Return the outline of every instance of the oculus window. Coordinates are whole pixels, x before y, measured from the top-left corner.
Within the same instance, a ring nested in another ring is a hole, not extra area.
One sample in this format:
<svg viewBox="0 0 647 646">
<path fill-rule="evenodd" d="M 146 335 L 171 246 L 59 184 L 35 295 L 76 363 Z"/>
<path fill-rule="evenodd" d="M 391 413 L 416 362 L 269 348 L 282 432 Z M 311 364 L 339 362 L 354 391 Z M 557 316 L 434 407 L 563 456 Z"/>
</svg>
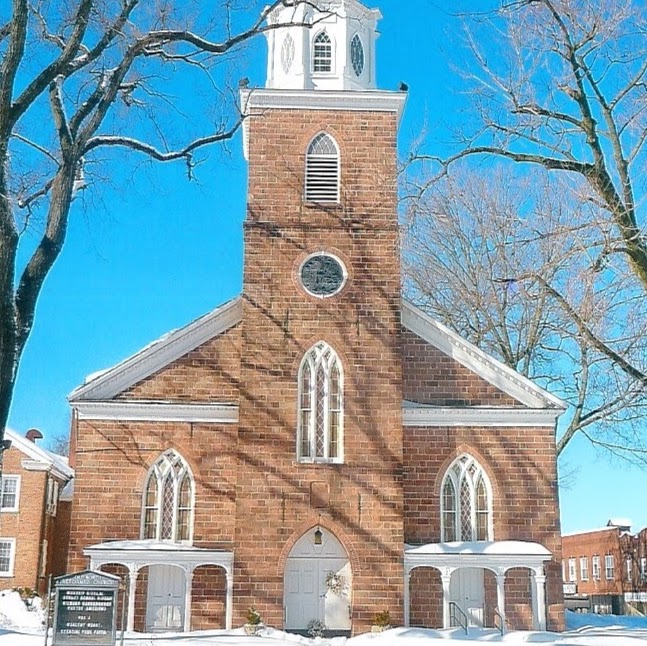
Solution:
<svg viewBox="0 0 647 646">
<path fill-rule="evenodd" d="M 302 285 L 309 294 L 322 298 L 330 297 L 338 293 L 344 286 L 347 276 L 346 269 L 340 260 L 334 256 L 326 253 L 320 253 L 314 254 L 305 259 L 300 268 L 299 277 Z"/>
</svg>

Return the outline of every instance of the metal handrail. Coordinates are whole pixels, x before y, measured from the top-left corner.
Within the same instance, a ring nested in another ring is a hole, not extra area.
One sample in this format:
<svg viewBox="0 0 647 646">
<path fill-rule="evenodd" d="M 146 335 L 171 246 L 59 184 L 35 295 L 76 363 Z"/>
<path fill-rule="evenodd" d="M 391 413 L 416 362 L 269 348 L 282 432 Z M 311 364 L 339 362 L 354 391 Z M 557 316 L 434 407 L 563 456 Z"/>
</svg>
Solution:
<svg viewBox="0 0 647 646">
<path fill-rule="evenodd" d="M 450 626 L 454 626 L 459 625 L 465 630 L 465 634 L 468 635 L 468 617 L 459 605 L 455 602 L 451 601 L 449 604 L 450 614 Z"/>
<path fill-rule="evenodd" d="M 505 632 L 505 625 L 506 621 L 503 615 L 496 606 L 493 610 L 494 612 L 494 623 L 495 627 L 499 630 L 500 634 L 503 636 Z M 496 622 L 498 617 L 499 623 Z"/>
</svg>

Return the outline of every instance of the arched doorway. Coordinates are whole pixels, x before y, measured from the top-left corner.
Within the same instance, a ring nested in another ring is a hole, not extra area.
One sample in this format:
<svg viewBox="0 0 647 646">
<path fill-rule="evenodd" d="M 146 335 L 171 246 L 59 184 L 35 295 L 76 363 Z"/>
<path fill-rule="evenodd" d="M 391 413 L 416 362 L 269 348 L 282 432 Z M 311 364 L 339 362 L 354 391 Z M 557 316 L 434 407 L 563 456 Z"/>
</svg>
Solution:
<svg viewBox="0 0 647 646">
<path fill-rule="evenodd" d="M 321 621 L 329 631 L 349 631 L 351 627 L 351 609 L 352 575 L 348 554 L 338 539 L 327 529 L 313 528 L 297 541 L 287 558 L 284 576 L 284 604 L 285 620 L 284 627 L 289 630 L 305 631 L 312 620 Z"/>
</svg>

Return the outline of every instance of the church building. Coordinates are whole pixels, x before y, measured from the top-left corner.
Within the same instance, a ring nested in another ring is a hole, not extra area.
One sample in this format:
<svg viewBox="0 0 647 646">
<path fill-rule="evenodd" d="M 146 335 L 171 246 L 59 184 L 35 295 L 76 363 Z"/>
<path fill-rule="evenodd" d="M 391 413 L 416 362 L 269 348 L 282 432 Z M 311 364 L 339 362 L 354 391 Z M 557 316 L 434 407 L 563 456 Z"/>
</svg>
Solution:
<svg viewBox="0 0 647 646">
<path fill-rule="evenodd" d="M 266 32 L 269 45 L 266 87 L 241 89 L 244 123 L 244 150 L 249 166 L 243 294 L 184 327 L 165 336 L 114 367 L 90 377 L 72 393 L 75 478 L 69 572 L 91 567 L 124 577 L 127 628 L 144 632 L 239 627 L 251 606 L 273 627 L 304 632 L 316 620 L 334 634 L 368 631 L 377 614 L 388 610 L 392 625 L 448 627 L 460 619 L 472 625 L 561 630 L 563 626 L 560 529 L 554 428 L 565 404 L 440 324 L 402 297 L 396 181 L 396 141 L 406 93 L 376 89 L 376 27 L 381 14 L 355 0 L 326 0 L 324 13 L 307 4 L 276 9 L 269 22 L 285 26 Z"/>
</svg>

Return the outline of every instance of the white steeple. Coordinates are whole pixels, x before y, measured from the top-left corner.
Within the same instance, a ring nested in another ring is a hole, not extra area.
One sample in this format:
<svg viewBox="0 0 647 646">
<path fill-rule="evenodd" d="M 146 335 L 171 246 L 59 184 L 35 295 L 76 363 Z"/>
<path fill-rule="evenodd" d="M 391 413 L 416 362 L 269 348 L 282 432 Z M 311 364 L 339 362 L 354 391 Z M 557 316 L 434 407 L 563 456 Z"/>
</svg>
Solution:
<svg viewBox="0 0 647 646">
<path fill-rule="evenodd" d="M 267 88 L 302 90 L 364 90 L 375 89 L 375 42 L 378 35 L 376 29 L 377 21 L 382 17 L 379 10 L 369 9 L 356 0 L 320 0 L 316 2 L 299 3 L 294 6 L 280 6 L 268 16 L 268 23 L 292 25 L 267 31 L 268 47 Z M 304 24 L 309 26 L 297 26 L 292 23 Z"/>
</svg>

